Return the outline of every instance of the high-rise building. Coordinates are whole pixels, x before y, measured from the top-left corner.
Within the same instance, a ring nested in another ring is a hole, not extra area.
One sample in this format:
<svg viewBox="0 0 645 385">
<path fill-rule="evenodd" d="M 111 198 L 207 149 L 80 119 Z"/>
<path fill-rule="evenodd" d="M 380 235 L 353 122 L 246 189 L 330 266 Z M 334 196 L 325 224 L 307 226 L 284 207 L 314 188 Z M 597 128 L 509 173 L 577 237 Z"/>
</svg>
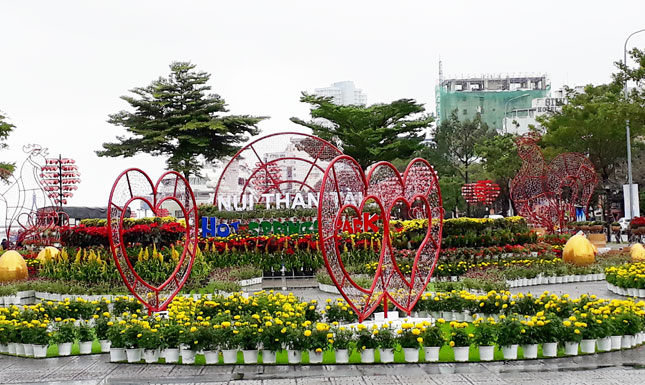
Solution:
<svg viewBox="0 0 645 385">
<path fill-rule="evenodd" d="M 459 120 L 472 120 L 476 114 L 480 113 L 484 122 L 488 124 L 489 128 L 504 132 L 505 116 L 512 111 L 531 108 L 533 99 L 550 97 L 550 84 L 546 75 L 525 76 L 519 75 L 484 75 L 458 78 L 444 79 L 440 63 L 440 78 L 436 88 L 437 125 L 449 118 L 451 113 L 456 110 Z"/>
<path fill-rule="evenodd" d="M 318 96 L 331 97 L 333 98 L 333 103 L 339 105 L 367 105 L 367 95 L 362 90 L 355 87 L 353 81 L 343 81 L 334 83 L 330 87 L 320 88 L 316 88 L 313 93 Z"/>
</svg>

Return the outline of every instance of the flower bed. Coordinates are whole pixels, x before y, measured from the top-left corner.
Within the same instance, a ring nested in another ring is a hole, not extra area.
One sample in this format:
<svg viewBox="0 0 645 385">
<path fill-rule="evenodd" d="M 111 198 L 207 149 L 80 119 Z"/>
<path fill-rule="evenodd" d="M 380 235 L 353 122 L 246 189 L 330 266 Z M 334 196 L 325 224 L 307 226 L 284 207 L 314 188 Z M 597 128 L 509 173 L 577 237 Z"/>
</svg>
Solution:
<svg viewBox="0 0 645 385">
<path fill-rule="evenodd" d="M 521 357 L 538 358 L 537 344 L 542 344 L 542 357 L 570 354 L 587 353 L 630 347 L 642 343 L 645 316 L 644 303 L 629 300 L 609 301 L 586 295 L 576 299 L 545 293 L 539 296 L 491 292 L 484 296 L 476 296 L 466 292 L 426 295 L 415 311 L 437 315 L 437 323 L 419 319 L 401 319 L 397 321 L 343 326 L 356 318 L 343 300 L 328 300 L 323 304 L 271 292 L 261 292 L 248 297 L 240 295 L 176 298 L 169 307 L 167 317 L 146 316 L 138 302 L 118 297 L 113 300 L 47 302 L 21 308 L 14 306 L 0 307 L 0 352 L 29 356 L 72 354 L 71 346 L 77 346 L 79 354 L 109 350 L 113 361 L 175 362 L 181 356 L 182 363 L 296 363 L 391 362 L 514 359 L 518 344 Z M 449 321 L 455 313 L 458 320 Z"/>
<path fill-rule="evenodd" d="M 623 265 L 610 267 L 606 268 L 605 271 L 608 288 L 611 291 L 617 294 L 621 295 L 645 298 L 645 262 L 637 262 L 633 263 L 627 263 Z"/>
</svg>

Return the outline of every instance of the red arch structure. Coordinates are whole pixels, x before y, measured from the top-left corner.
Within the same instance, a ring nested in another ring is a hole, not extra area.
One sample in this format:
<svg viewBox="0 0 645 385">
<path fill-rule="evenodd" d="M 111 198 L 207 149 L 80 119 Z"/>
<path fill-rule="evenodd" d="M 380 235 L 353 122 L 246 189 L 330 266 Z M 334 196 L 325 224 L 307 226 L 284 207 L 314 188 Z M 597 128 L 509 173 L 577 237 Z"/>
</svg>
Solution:
<svg viewBox="0 0 645 385">
<path fill-rule="evenodd" d="M 335 145 L 313 135 L 294 132 L 284 132 L 264 136 L 249 143 L 239 150 L 226 165 L 215 188 L 214 205 L 218 205 L 218 197 L 223 194 L 232 195 L 237 202 L 243 202 L 245 196 L 252 194 L 255 202 L 261 202 L 262 194 L 274 193 L 282 195 L 289 193 L 313 193 L 317 196 L 326 167 L 335 157 L 343 154 Z"/>
</svg>

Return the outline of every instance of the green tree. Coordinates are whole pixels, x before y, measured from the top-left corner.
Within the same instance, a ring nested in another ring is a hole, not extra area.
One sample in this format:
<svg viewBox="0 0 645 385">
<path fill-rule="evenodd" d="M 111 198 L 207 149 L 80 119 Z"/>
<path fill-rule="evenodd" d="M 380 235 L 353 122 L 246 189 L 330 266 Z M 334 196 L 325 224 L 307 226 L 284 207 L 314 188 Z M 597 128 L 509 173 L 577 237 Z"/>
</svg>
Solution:
<svg viewBox="0 0 645 385">
<path fill-rule="evenodd" d="M 645 91 L 641 90 L 645 76 L 645 53 L 636 49 L 630 53 L 639 65 L 637 69 L 629 69 L 621 63 L 615 63 L 620 72 L 614 74 L 612 83 L 596 86 L 590 85 L 586 86 L 583 93 L 576 94 L 571 90 L 567 90 L 568 103 L 562 107 L 562 111 L 540 118 L 540 122 L 546 131 L 541 144 L 548 151 L 559 152 L 578 152 L 586 154 L 594 165 L 604 188 L 609 188 L 613 185 L 612 178 L 617 170 L 624 166 L 627 154 L 626 141 L 626 121 L 629 120 L 633 146 L 637 153 L 643 145 L 633 139 L 645 135 Z M 623 85 L 626 80 L 637 82 L 635 86 L 626 99 L 623 94 Z"/>
<path fill-rule="evenodd" d="M 312 129 L 314 134 L 337 145 L 342 148 L 343 153 L 353 157 L 360 164 L 363 169 L 376 162 L 410 158 L 414 152 L 422 148 L 423 132 L 435 119 L 432 115 L 424 114 L 425 108 L 414 100 L 410 99 L 401 99 L 388 104 L 375 104 L 370 106 L 338 105 L 332 103 L 331 98 L 315 96 L 303 93 L 300 101 L 311 105 L 311 113 L 312 120 L 306 121 L 292 116 L 291 121 L 295 123 Z"/>
<path fill-rule="evenodd" d="M 508 209 L 510 194 L 509 188 L 510 182 L 516 175 L 521 166 L 522 162 L 517 153 L 517 147 L 514 141 L 516 136 L 512 134 L 504 134 L 487 138 L 475 144 L 475 151 L 481 159 L 484 169 L 487 174 L 487 178 L 492 180 L 500 186 L 500 197 L 496 200 L 502 205 L 502 212 Z"/>
<path fill-rule="evenodd" d="M 0 149 L 6 149 L 8 146 L 5 141 L 7 140 L 9 135 L 15 127 L 15 126 L 7 121 L 8 118 L 0 110 Z M 4 162 L 0 162 L 0 180 L 7 181 L 9 177 L 13 174 L 15 167 L 15 163 Z"/>
<path fill-rule="evenodd" d="M 440 170 L 443 168 L 448 170 L 452 170 L 451 175 L 459 175 L 464 183 L 469 183 L 471 179 L 471 171 L 474 164 L 478 162 L 479 156 L 476 151 L 476 144 L 494 135 L 494 133 L 490 132 L 487 124 L 481 120 L 481 114 L 477 114 L 473 120 L 459 121 L 456 108 L 451 114 L 449 119 L 443 122 L 436 129 L 434 137 L 434 141 L 435 145 L 421 152 L 421 156 L 427 155 L 428 158 L 436 162 Z"/>
<path fill-rule="evenodd" d="M 212 89 L 207 83 L 212 75 L 201 71 L 194 71 L 196 66 L 188 62 L 173 62 L 170 66 L 171 71 L 168 78 L 161 77 L 146 87 L 138 87 L 130 90 L 135 96 L 121 96 L 135 111 L 122 111 L 109 116 L 108 123 L 125 127 L 130 137 L 117 137 L 118 143 L 103 143 L 103 150 L 96 151 L 99 156 L 116 157 L 120 156 L 129 157 L 139 153 L 148 153 L 154 155 L 167 155 L 167 167 L 188 176 L 198 172 L 200 165 L 200 155 L 209 161 L 233 154 L 239 149 L 239 144 L 247 140 L 247 135 L 258 135 L 257 124 L 267 117 L 257 117 L 246 115 L 220 115 L 228 111 L 224 99 L 217 94 L 207 93 Z"/>
</svg>

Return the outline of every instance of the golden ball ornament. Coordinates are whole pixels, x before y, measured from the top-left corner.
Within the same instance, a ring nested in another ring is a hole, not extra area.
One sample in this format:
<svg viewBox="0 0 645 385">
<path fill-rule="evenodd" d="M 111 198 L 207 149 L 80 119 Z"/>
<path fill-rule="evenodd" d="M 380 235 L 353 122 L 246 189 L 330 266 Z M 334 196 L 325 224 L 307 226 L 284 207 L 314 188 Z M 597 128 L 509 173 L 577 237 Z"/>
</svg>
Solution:
<svg viewBox="0 0 645 385">
<path fill-rule="evenodd" d="M 587 266 L 593 264 L 595 260 L 596 249 L 583 233 L 580 232 L 569 239 L 565 245 L 563 252 L 563 260 L 568 263 L 571 263 L 578 266 Z"/>
<path fill-rule="evenodd" d="M 59 250 L 55 247 L 51 246 L 47 246 L 39 252 L 37 258 L 36 258 L 40 263 L 44 263 L 54 258 L 59 254 Z"/>
<path fill-rule="evenodd" d="M 638 243 L 635 244 L 630 247 L 631 258 L 633 262 L 641 262 L 645 261 L 645 248 L 642 244 Z"/>
<path fill-rule="evenodd" d="M 19 280 L 28 278 L 28 270 L 27 265 L 23 257 L 16 250 L 8 250 L 0 256 L 0 282 L 5 282 Z"/>
</svg>

